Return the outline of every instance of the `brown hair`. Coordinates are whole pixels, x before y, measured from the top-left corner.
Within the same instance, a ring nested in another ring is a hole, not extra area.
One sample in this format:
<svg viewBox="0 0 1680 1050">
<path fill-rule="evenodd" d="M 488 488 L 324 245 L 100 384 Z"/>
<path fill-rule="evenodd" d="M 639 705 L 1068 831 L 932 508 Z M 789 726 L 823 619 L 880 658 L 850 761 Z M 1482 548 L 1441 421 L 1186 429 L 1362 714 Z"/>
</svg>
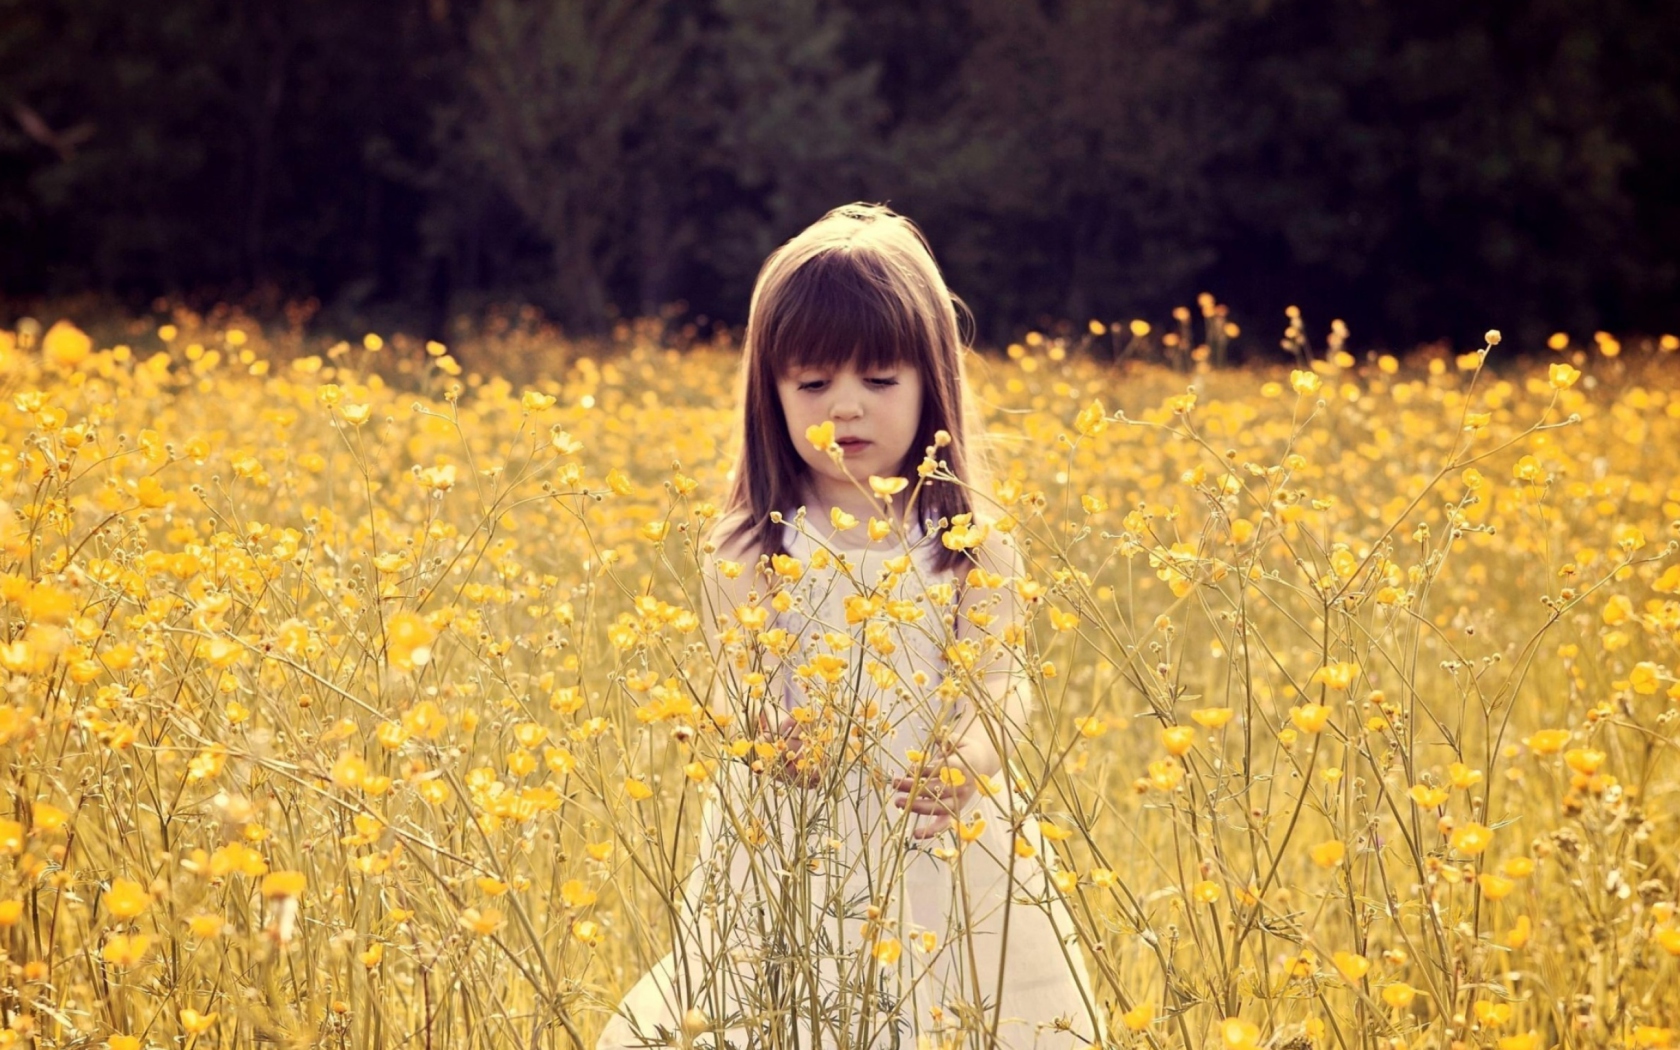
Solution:
<svg viewBox="0 0 1680 1050">
<path fill-rule="evenodd" d="M 898 475 L 915 480 L 915 469 L 941 429 L 952 441 L 936 453 L 966 485 L 980 485 L 986 473 L 973 439 L 979 432 L 972 420 L 963 362 L 965 350 L 958 316 L 969 319 L 966 307 L 950 293 L 920 229 L 885 206 L 858 203 L 836 208 L 772 253 L 760 270 L 750 304 L 741 374 L 739 447 L 727 512 L 740 518 L 729 538 L 751 535 L 760 553 L 785 553 L 781 527 L 770 520 L 772 510 L 790 516 L 798 504 L 806 466 L 791 442 L 777 390 L 777 379 L 795 367 L 835 368 L 851 363 L 862 370 L 907 365 L 917 368 L 923 384 L 921 420 Z M 973 510 L 967 489 L 953 483 L 927 482 L 910 508 L 918 521 L 938 522 Z M 949 572 L 965 561 L 963 553 L 939 547 L 935 564 Z"/>
</svg>

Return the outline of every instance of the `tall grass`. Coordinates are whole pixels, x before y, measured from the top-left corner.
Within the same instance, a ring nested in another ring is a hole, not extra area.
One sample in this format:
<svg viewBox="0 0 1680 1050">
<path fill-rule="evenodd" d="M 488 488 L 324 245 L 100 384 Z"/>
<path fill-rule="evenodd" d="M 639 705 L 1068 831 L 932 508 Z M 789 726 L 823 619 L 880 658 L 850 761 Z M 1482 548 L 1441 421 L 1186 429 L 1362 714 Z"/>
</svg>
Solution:
<svg viewBox="0 0 1680 1050">
<path fill-rule="evenodd" d="M 75 1046 L 590 1046 L 619 996 L 668 949 L 704 929 L 686 898 L 704 798 L 745 822 L 801 797 L 749 767 L 777 753 L 740 670 L 720 669 L 701 628 L 720 619 L 730 661 L 763 661 L 772 625 L 707 601 L 699 583 L 727 467 L 733 355 L 703 346 L 679 353 L 633 332 L 608 352 L 526 337 L 486 339 L 461 353 L 369 339 L 322 354 L 188 315 L 118 346 L 97 346 L 71 326 L 0 335 L 5 700 L 0 705 L 1 1042 Z M 997 488 L 975 496 L 1025 560 L 1021 576 L 975 583 L 1010 595 L 1026 615 L 988 630 L 1037 697 L 1029 727 L 981 705 L 1011 764 L 992 791 L 1043 831 L 1019 850 L 1023 909 L 1065 899 L 1096 999 L 1091 1016 L 1066 1019 L 1080 1038 L 1159 1048 L 1669 1046 L 1680 1018 L 1680 925 L 1676 921 L 1676 684 L 1680 414 L 1671 356 L 1609 340 L 1499 367 L 1497 350 L 1359 360 L 1342 351 L 1292 370 L 1186 371 L 1092 359 L 1091 344 L 1037 337 L 974 364 L 999 464 Z M 835 1045 L 867 1045 L 885 968 L 913 975 L 923 947 L 786 837 L 765 834 L 756 888 L 797 897 L 744 942 L 799 979 L 755 984 L 769 1046 L 788 1038 L 794 1017 Z M 851 747 L 857 698 L 836 687 L 815 717 L 831 731 L 826 785 L 837 801 L 874 752 Z M 983 1046 L 999 1023 L 978 991 L 917 1020 L 930 1042 Z M 887 624 L 949 646 L 946 597 L 898 574 L 929 616 Z M 698 1004 L 672 1040 L 738 1035 L 743 1023 Z M 687 899 L 724 911 L 748 888 L 714 876 Z M 885 613 L 838 625 L 860 661 Z M 964 840 L 936 839 L 936 860 L 961 870 Z M 812 916 L 845 919 L 823 943 Z"/>
</svg>

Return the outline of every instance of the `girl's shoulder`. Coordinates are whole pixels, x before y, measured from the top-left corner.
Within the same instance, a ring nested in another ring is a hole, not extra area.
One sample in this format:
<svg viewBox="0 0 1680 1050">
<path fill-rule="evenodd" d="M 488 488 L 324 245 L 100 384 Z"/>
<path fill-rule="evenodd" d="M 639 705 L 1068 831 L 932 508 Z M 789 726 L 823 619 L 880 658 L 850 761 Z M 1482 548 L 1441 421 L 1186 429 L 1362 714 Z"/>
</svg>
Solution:
<svg viewBox="0 0 1680 1050">
<path fill-rule="evenodd" d="M 704 535 L 703 549 L 710 548 L 710 553 L 706 557 L 707 565 L 714 565 L 717 560 L 731 561 L 745 564 L 757 561 L 758 541 L 753 529 L 748 527 L 749 516 L 742 512 L 733 512 L 720 517 Z"/>
</svg>

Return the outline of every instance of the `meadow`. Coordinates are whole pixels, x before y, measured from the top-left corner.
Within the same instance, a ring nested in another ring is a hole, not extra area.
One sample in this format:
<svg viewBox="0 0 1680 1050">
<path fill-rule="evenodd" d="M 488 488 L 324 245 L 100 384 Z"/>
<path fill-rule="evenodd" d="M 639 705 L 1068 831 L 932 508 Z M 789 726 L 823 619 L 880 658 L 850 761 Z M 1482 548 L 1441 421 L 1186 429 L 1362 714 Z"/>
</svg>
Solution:
<svg viewBox="0 0 1680 1050">
<path fill-rule="evenodd" d="M 717 702 L 701 618 L 718 617 L 734 654 L 770 647 L 767 606 L 708 609 L 695 586 L 729 470 L 735 353 L 729 346 L 671 347 L 648 327 L 587 347 L 521 324 L 480 332 L 458 349 L 375 335 L 316 350 L 292 333 L 181 311 L 96 341 L 69 321 L 0 333 L 0 670 L 0 1047 L 589 1047 L 623 990 L 672 944 L 671 910 L 694 850 L 697 801 L 734 783 L 722 770 L 780 746 Z M 1107 359 L 1165 345 L 1145 324 L 1023 341 L 969 362 L 990 430 L 995 479 L 979 494 L 984 522 L 944 523 L 951 544 L 1014 541 L 1022 575 L 967 582 L 1016 594 L 1027 618 L 996 633 L 1038 698 L 1007 772 L 1043 828 L 1043 861 L 1074 916 L 1109 1046 L 1166 1049 L 1671 1047 L 1680 1024 L 1677 703 L 1680 699 L 1680 341 L 1557 338 L 1520 360 L 1499 346 L 1406 355 L 1308 354 L 1295 321 L 1296 365 L 1237 369 Z M 932 947 L 872 913 L 858 931 L 883 966 Z M 863 609 L 856 627 L 921 618 L 949 629 L 950 594 L 931 591 L 917 609 Z M 985 1046 L 985 1018 L 954 1005 L 929 1046 Z M 726 1021 L 694 1010 L 672 1042 L 703 1045 Z M 934 455 L 916 484 L 947 484 Z M 939 847 L 959 864 L 961 833 Z"/>
</svg>

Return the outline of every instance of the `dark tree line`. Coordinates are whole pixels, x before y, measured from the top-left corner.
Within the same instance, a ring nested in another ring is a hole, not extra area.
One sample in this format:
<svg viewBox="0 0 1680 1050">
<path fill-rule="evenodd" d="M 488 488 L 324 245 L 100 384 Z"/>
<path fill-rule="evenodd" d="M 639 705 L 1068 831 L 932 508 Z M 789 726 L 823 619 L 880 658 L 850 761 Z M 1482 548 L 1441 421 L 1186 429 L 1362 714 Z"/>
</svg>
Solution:
<svg viewBox="0 0 1680 1050">
<path fill-rule="evenodd" d="M 952 280 L 992 335 L 1046 318 L 1155 316 L 1209 288 L 1262 328 L 1289 302 L 1387 343 L 1472 334 L 1495 322 L 1510 331 L 1675 328 L 1680 254 L 1680 21 L 1669 0 L 1413 0 L 741 0 L 0 0 L 0 293 L 19 297 L 91 291 L 142 303 L 161 292 L 275 300 L 312 295 L 346 316 L 381 311 L 431 324 L 491 301 L 531 300 L 577 330 L 681 301 L 691 313 L 739 322 L 756 267 L 770 248 L 835 202 L 887 199 L 927 227 Z"/>
</svg>

